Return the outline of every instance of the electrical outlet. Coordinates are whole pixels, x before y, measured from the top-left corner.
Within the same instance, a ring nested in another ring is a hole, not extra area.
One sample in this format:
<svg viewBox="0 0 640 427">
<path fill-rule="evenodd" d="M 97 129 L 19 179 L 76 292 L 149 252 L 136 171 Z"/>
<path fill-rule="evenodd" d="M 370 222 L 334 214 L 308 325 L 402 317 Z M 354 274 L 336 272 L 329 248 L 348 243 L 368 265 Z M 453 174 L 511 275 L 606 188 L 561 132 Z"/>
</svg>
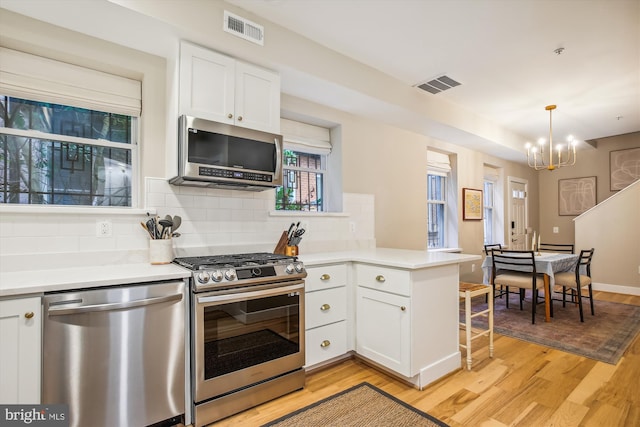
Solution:
<svg viewBox="0 0 640 427">
<path fill-rule="evenodd" d="M 471 271 L 472 273 L 475 272 L 476 268 L 476 264 L 474 262 L 471 266 Z"/>
<path fill-rule="evenodd" d="M 97 221 L 96 224 L 96 236 L 100 238 L 105 237 L 111 237 L 112 235 L 112 222 L 107 220 L 102 220 L 104 221 Z"/>
<path fill-rule="evenodd" d="M 559 227 L 553 227 L 553 232 L 554 234 L 558 234 L 559 232 Z"/>
<path fill-rule="evenodd" d="M 349 229 L 352 234 L 355 234 L 356 232 L 356 223 L 352 221 L 353 222 L 349 222 Z"/>
</svg>

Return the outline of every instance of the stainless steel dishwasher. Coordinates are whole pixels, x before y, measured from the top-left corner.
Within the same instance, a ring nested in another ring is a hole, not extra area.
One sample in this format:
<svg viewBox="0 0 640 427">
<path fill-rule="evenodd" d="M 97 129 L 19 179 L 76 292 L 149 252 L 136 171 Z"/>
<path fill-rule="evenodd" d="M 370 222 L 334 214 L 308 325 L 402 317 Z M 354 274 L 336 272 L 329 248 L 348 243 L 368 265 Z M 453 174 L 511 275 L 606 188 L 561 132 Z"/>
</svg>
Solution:
<svg viewBox="0 0 640 427">
<path fill-rule="evenodd" d="M 185 413 L 185 352 L 186 286 L 184 281 L 165 282 L 46 294 L 44 300 L 42 404 L 69 404 L 70 426 L 139 427 L 155 424 L 170 425 L 181 422 Z"/>
</svg>

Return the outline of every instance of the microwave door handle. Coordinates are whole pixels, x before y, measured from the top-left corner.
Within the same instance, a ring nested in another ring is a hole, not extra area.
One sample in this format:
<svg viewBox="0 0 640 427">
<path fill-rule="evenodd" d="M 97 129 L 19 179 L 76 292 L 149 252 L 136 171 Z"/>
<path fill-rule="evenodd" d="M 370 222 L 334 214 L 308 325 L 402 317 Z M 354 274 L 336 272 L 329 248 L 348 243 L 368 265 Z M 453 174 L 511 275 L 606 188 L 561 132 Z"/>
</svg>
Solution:
<svg viewBox="0 0 640 427">
<path fill-rule="evenodd" d="M 276 147 L 276 158 L 274 159 L 276 164 L 277 170 L 276 168 L 275 175 L 277 176 L 281 176 L 282 174 L 282 163 L 284 163 L 277 160 L 280 159 L 282 155 L 281 147 L 279 143 L 278 138 L 274 138 L 274 142 Z"/>
</svg>

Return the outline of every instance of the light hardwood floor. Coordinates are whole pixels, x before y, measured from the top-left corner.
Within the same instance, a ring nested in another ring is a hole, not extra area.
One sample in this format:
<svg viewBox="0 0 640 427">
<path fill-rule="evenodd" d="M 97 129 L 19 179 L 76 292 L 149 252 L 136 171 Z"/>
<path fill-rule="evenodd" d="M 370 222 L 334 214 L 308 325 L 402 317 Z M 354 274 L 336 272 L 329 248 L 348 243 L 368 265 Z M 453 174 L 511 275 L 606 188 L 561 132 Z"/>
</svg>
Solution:
<svg viewBox="0 0 640 427">
<path fill-rule="evenodd" d="M 328 368 L 309 373 L 305 388 L 213 424 L 214 427 L 235 426 L 258 426 L 364 381 L 369 382 L 413 406 L 438 418 L 452 426 L 549 426 L 570 427 L 574 426 L 623 427 L 640 426 L 640 335 L 637 336 L 617 365 L 608 364 L 496 334 L 494 341 L 494 357 L 489 359 L 487 342 L 480 339 L 474 342 L 474 364 L 471 371 L 460 370 L 430 385 L 424 391 L 419 391 L 355 359 L 350 359 Z M 596 292 L 595 299 L 640 305 L 640 297 L 600 292 Z"/>
</svg>

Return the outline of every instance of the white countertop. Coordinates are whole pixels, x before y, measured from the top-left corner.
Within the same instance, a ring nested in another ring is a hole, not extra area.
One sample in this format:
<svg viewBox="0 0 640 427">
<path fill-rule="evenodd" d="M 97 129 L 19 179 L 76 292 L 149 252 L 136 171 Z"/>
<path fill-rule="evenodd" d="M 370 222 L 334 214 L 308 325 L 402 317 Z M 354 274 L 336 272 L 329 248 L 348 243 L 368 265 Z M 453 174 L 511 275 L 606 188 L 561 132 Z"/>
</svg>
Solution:
<svg viewBox="0 0 640 427">
<path fill-rule="evenodd" d="M 358 262 L 405 269 L 419 269 L 478 260 L 482 259 L 482 255 L 474 255 L 444 252 L 431 252 L 425 251 L 385 248 L 370 249 L 339 252 L 332 252 L 309 254 L 300 254 L 299 259 L 304 262 L 305 266 L 311 267 L 311 266 L 331 263 L 348 262 Z"/>
<path fill-rule="evenodd" d="M 0 273 L 0 298 L 24 296 L 49 292 L 104 286 L 132 284 L 185 278 L 190 276 L 190 271 L 174 264 L 154 265 L 143 263 L 80 267 Z M 480 255 L 382 248 L 360 250 L 307 254 L 303 254 L 298 257 L 308 266 L 345 262 L 359 262 L 405 269 L 418 269 L 453 264 L 482 259 Z"/>
<path fill-rule="evenodd" d="M 77 267 L 46 270 L 33 270 L 29 271 L 0 273 L 0 297 L 27 296 L 25 295 L 57 291 L 104 286 L 142 283 L 155 281 L 180 279 L 191 276 L 190 272 L 186 269 L 174 264 L 154 265 L 143 263 L 127 264 L 103 266 Z"/>
</svg>

